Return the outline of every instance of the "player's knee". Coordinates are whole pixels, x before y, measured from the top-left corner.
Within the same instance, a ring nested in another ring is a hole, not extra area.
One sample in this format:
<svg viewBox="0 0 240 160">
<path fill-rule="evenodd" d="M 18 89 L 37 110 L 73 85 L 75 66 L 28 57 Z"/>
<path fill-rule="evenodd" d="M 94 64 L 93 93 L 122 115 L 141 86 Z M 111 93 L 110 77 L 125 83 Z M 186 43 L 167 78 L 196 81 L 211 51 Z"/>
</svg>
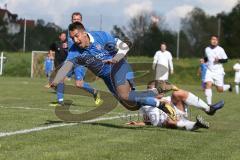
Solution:
<svg viewBox="0 0 240 160">
<path fill-rule="evenodd" d="M 183 90 L 177 90 L 179 91 L 175 91 L 172 93 L 172 97 L 177 100 L 180 100 L 186 97 L 187 97 L 188 92 L 187 92 Z"/>
<path fill-rule="evenodd" d="M 119 93 L 119 97 L 123 100 L 128 100 L 129 94 L 127 93 Z"/>
<path fill-rule="evenodd" d="M 206 84 L 206 89 L 211 89 L 212 85 L 212 83 L 208 82 Z"/>
<path fill-rule="evenodd" d="M 75 83 L 76 87 L 81 88 L 83 87 L 83 83 L 85 83 L 81 80 L 77 80 Z"/>
<path fill-rule="evenodd" d="M 219 92 L 223 92 L 223 90 L 224 92 L 223 87 L 217 87 L 217 91 Z"/>
</svg>

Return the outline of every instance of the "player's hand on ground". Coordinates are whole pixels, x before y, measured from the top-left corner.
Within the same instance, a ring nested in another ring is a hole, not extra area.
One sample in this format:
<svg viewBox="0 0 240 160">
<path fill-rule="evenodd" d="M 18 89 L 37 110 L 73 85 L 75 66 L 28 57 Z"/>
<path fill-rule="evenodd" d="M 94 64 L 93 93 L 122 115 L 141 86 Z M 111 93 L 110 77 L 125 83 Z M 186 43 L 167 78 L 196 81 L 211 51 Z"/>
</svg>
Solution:
<svg viewBox="0 0 240 160">
<path fill-rule="evenodd" d="M 52 83 L 50 83 L 44 86 L 44 87 L 49 89 L 50 88 L 54 88 L 56 86 Z"/>
<path fill-rule="evenodd" d="M 126 123 L 126 125 L 135 126 L 143 126 L 147 125 L 143 122 L 140 122 L 133 121 Z"/>
<path fill-rule="evenodd" d="M 135 121 L 131 121 L 124 124 L 128 125 L 135 125 L 137 123 Z"/>
</svg>

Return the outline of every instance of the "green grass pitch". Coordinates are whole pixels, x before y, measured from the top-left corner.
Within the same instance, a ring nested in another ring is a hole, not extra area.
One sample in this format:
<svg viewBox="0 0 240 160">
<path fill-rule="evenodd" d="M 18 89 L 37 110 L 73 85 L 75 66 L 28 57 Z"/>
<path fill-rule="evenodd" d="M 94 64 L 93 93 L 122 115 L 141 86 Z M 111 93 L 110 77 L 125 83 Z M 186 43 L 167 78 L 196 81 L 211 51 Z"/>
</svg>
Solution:
<svg viewBox="0 0 240 160">
<path fill-rule="evenodd" d="M 81 123 L 72 125 L 69 125 L 22 134 L 18 134 L 0 137 L 0 159 L 3 160 L 69 160 L 81 159 L 82 160 L 92 159 L 101 160 L 109 159 L 118 160 L 130 159 L 143 160 L 182 160 L 180 159 L 189 160 L 195 159 L 204 160 L 235 160 L 240 159 L 240 127 L 239 123 L 240 117 L 240 96 L 233 93 L 229 93 L 217 94 L 214 90 L 214 102 L 223 98 L 226 102 L 226 106 L 213 117 L 208 116 L 202 112 L 192 108 L 191 115 L 192 120 L 198 114 L 203 115 L 205 119 L 210 122 L 210 130 L 201 129 L 195 132 L 149 127 L 132 127 L 124 125 L 130 118 L 121 118 L 110 120 L 99 121 L 85 124 Z M 44 79 L 39 79 L 0 77 L 0 134 L 35 128 L 66 124 L 57 118 L 54 112 L 54 108 L 47 105 L 55 99 L 55 94 L 43 87 L 46 82 Z M 77 113 L 91 109 L 93 104 L 93 100 L 87 97 L 66 95 L 66 99 L 72 99 L 75 105 L 71 108 L 73 112 Z M 128 111 L 119 105 L 117 108 L 102 117 L 114 117 L 134 113 Z M 205 99 L 200 87 L 196 85 L 180 85 L 180 87 L 189 90 Z M 102 81 L 96 81 L 92 85 L 102 90 L 107 90 Z M 137 116 L 131 118 L 137 120 Z"/>
</svg>

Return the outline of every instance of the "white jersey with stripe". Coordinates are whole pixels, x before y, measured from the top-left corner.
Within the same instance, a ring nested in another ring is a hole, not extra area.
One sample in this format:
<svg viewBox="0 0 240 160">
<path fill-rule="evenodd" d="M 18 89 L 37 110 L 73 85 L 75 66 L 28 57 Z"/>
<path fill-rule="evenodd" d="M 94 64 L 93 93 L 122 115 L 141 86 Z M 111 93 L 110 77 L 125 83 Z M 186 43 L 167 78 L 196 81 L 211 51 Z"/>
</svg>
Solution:
<svg viewBox="0 0 240 160">
<path fill-rule="evenodd" d="M 210 72 L 221 73 L 219 74 L 223 73 L 224 75 L 224 69 L 222 64 L 220 63 L 215 63 L 215 60 L 218 59 L 228 59 L 228 58 L 223 48 L 219 46 L 214 47 L 216 48 L 207 47 L 205 50 L 205 55 L 208 59 L 207 66 L 208 70 L 212 71 Z"/>
</svg>

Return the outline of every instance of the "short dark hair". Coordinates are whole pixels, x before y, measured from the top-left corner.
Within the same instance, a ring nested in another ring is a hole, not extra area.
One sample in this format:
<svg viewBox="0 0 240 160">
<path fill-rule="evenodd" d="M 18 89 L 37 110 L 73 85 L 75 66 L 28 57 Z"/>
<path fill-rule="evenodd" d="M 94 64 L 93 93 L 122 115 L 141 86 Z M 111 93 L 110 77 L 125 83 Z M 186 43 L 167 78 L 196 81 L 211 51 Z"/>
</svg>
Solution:
<svg viewBox="0 0 240 160">
<path fill-rule="evenodd" d="M 161 42 L 160 45 L 166 45 L 166 42 Z"/>
<path fill-rule="evenodd" d="M 157 81 L 153 80 L 147 83 L 147 89 L 150 89 L 155 88 L 156 84 L 156 82 Z"/>
<path fill-rule="evenodd" d="M 82 14 L 79 12 L 75 12 L 71 14 L 73 15 L 71 16 L 73 20 L 73 16 L 78 16 L 78 14 L 81 18 L 82 20 Z"/>
<path fill-rule="evenodd" d="M 59 33 L 59 37 L 60 36 L 63 34 L 67 34 L 65 33 L 67 32 L 63 31 Z"/>
<path fill-rule="evenodd" d="M 218 39 L 219 39 L 219 36 L 214 34 L 210 36 L 210 39 L 214 37 Z"/>
<path fill-rule="evenodd" d="M 83 24 L 79 22 L 75 22 L 71 24 L 70 24 L 68 28 L 70 32 L 71 31 L 72 31 L 76 29 L 78 30 L 85 31 L 85 28 Z"/>
</svg>

